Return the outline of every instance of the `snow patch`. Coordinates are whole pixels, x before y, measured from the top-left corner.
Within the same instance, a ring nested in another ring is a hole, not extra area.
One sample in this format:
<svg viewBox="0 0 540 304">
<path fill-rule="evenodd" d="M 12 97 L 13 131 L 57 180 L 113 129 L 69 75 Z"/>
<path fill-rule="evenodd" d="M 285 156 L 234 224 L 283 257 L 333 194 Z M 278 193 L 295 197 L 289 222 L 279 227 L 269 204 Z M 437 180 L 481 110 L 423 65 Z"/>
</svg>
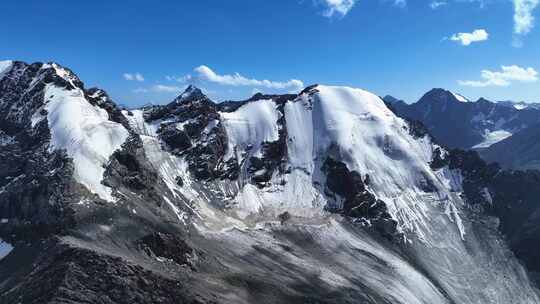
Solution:
<svg viewBox="0 0 540 304">
<path fill-rule="evenodd" d="M 458 101 L 463 102 L 469 102 L 471 101 L 462 95 L 455 93 L 451 92 L 452 94 Z"/>
<path fill-rule="evenodd" d="M 10 70 L 13 64 L 13 61 L 0 61 L 0 79 L 2 79 L 5 74 Z"/>
<path fill-rule="evenodd" d="M 0 260 L 1 260 L 7 256 L 13 249 L 14 247 L 10 244 L 0 239 Z"/>
<path fill-rule="evenodd" d="M 484 140 L 480 143 L 472 147 L 474 149 L 483 148 L 487 148 L 513 135 L 509 132 L 505 130 L 501 130 L 491 131 L 486 130 L 486 134 L 484 136 Z"/>
</svg>

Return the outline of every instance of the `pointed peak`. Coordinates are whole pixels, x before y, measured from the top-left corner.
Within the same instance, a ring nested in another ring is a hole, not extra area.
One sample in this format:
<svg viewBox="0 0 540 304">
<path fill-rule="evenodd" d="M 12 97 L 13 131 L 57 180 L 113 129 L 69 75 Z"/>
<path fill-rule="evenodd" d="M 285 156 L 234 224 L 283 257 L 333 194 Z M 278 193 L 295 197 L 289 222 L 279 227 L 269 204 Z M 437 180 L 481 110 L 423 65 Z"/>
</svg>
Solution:
<svg viewBox="0 0 540 304">
<path fill-rule="evenodd" d="M 436 88 L 432 89 L 423 96 L 420 100 L 421 101 L 427 100 L 428 101 L 447 101 L 462 102 L 462 103 L 466 102 L 470 102 L 470 100 L 460 94 L 455 93 L 441 88 Z"/>
<path fill-rule="evenodd" d="M 189 85 L 182 94 L 175 99 L 175 102 L 179 103 L 181 102 L 195 100 L 203 99 L 207 98 L 202 91 L 202 90 L 193 85 Z"/>
<path fill-rule="evenodd" d="M 480 97 L 477 101 L 477 103 L 492 103 L 491 101 L 483 97 Z"/>
</svg>

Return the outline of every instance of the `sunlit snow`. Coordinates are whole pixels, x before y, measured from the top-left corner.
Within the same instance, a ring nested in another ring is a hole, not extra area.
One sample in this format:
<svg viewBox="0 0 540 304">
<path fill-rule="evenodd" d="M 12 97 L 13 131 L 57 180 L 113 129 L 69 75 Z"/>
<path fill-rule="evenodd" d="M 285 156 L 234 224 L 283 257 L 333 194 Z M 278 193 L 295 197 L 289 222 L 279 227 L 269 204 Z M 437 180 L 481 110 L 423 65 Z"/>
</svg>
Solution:
<svg viewBox="0 0 540 304">
<path fill-rule="evenodd" d="M 108 114 L 105 110 L 92 105 L 85 99 L 81 89 L 68 90 L 48 84 L 45 91 L 47 118 L 51 134 L 50 150 L 66 149 L 67 153 L 74 161 L 74 178 L 92 192 L 98 194 L 103 200 L 114 201 L 111 189 L 101 183 L 105 169 L 110 157 L 114 151 L 120 148 L 128 136 L 128 131 L 120 124 L 109 120 Z"/>
</svg>

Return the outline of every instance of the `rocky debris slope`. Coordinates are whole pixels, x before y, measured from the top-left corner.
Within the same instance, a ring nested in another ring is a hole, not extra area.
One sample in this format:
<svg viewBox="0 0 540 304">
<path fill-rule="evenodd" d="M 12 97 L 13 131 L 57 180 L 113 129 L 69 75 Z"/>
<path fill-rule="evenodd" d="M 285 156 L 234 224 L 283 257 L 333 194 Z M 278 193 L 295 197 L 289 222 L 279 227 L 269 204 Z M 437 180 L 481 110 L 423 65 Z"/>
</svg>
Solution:
<svg viewBox="0 0 540 304">
<path fill-rule="evenodd" d="M 102 89 L 87 89 L 72 72 L 55 64 L 28 64 L 17 62 L 2 65 L 0 84 L 0 168 L 0 238 L 11 244 L 7 256 L 0 260 L 0 293 L 7 302 L 40 303 L 358 303 L 532 303 L 540 301 L 523 267 L 511 253 L 493 223 L 496 219 L 473 202 L 480 193 L 468 189 L 469 169 L 454 164 L 453 154 L 435 143 L 422 126 L 397 117 L 377 96 L 362 90 L 343 87 L 313 86 L 296 95 L 257 95 L 245 101 L 216 104 L 194 86 L 167 105 L 130 110 L 118 108 Z"/>
<path fill-rule="evenodd" d="M 469 151 L 453 150 L 440 162 L 450 167 L 461 171 L 463 178 L 463 193 L 472 209 L 477 211 L 484 212 L 496 216 L 499 222 L 498 227 L 504 234 L 506 239 L 518 258 L 524 262 L 534 279 L 538 282 L 540 270 L 540 265 L 538 261 L 539 256 L 535 248 L 540 238 L 540 231 L 536 223 L 538 219 L 540 210 L 536 199 L 540 193 L 540 172 L 535 170 L 521 171 L 504 171 L 496 164 L 488 164 L 480 158 L 476 152 Z"/>
</svg>

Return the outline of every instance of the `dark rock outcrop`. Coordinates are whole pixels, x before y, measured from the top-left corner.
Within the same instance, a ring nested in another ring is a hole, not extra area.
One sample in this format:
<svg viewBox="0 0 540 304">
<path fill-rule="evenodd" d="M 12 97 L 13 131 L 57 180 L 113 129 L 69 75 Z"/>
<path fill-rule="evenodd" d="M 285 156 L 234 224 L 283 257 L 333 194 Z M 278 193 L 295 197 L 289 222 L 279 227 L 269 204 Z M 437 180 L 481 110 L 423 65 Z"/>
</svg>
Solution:
<svg viewBox="0 0 540 304">
<path fill-rule="evenodd" d="M 391 217 L 384 202 L 378 199 L 366 189 L 365 184 L 369 182 L 369 175 L 364 178 L 356 171 L 350 171 L 344 163 L 337 161 L 328 156 L 323 165 L 322 170 L 326 175 L 327 180 L 326 184 L 331 195 L 335 193 L 344 199 L 343 206 L 338 209 L 330 206 L 329 210 L 335 212 L 339 212 L 349 217 L 355 218 L 367 222 L 385 237 L 391 237 L 397 234 L 397 223 Z"/>
</svg>

